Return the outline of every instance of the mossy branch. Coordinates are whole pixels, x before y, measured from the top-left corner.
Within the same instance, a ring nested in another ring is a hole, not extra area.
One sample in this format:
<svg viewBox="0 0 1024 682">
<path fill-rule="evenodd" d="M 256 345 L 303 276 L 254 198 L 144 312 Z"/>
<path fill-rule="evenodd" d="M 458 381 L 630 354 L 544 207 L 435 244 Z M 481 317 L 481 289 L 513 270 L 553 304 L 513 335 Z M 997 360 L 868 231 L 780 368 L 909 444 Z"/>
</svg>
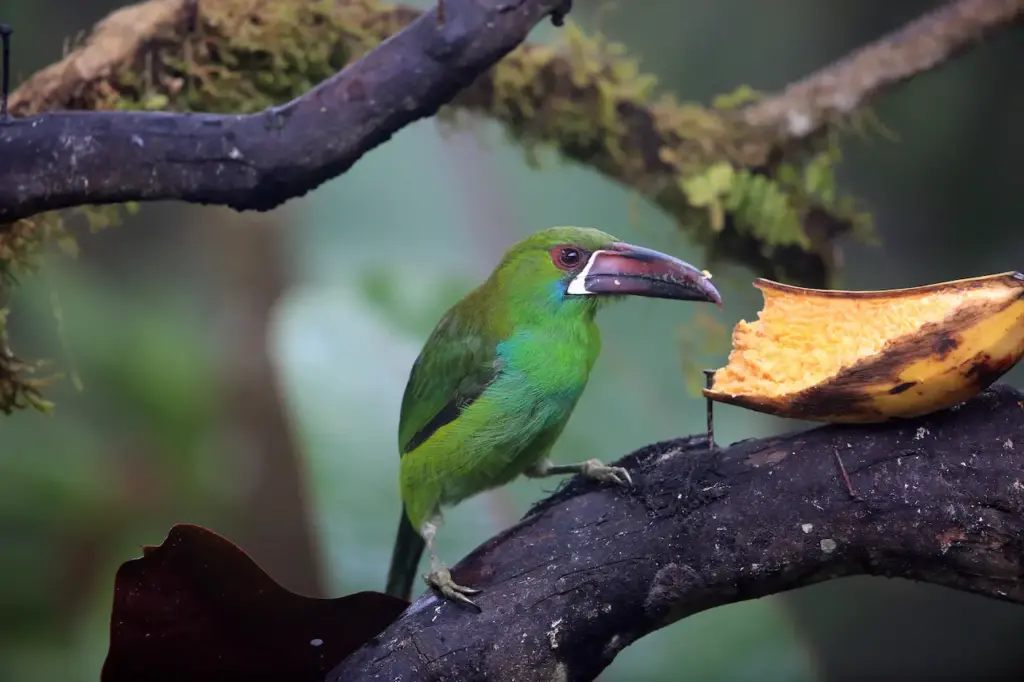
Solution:
<svg viewBox="0 0 1024 682">
<path fill-rule="evenodd" d="M 76 203 L 173 198 L 259 209 L 271 208 L 341 172 L 407 122 L 431 113 L 481 73 L 454 101 L 454 106 L 498 118 L 523 145 L 549 144 L 569 158 L 594 167 L 655 200 L 716 257 L 744 262 L 760 275 L 815 286 L 830 284 L 835 237 L 852 229 L 868 236 L 871 219 L 836 191 L 831 172 L 839 157 L 833 132 L 846 122 L 874 95 L 951 57 L 994 29 L 1020 20 L 1024 0 L 958 0 L 790 87 L 776 97 L 760 99 L 745 87 L 709 107 L 652 97 L 655 84 L 619 46 L 570 28 L 561 46 L 521 45 L 488 72 L 485 67 L 520 42 L 528 28 L 558 7 L 559 2 L 523 2 L 520 13 L 503 12 L 496 6 L 450 3 L 448 28 L 438 29 L 432 16 L 418 23 L 419 11 L 366 0 L 321 0 L 316 2 L 245 0 L 152 0 L 118 11 L 99 24 L 86 42 L 59 63 L 39 72 L 13 94 L 12 110 L 18 117 L 54 109 L 146 109 L 260 114 L 245 131 L 265 139 L 244 141 L 258 154 L 232 158 L 228 148 L 201 148 L 202 159 L 181 159 L 184 144 L 153 145 L 161 129 L 187 136 L 222 119 L 175 119 L 107 114 L 86 124 L 75 118 L 47 117 L 5 127 L 3 143 L 14 151 L 16 179 L 49 169 L 47 186 L 36 191 L 22 183 L 0 182 L 0 220 Z M 37 142 L 44 133 L 67 144 L 88 137 L 94 144 L 116 119 L 117 134 L 110 144 L 131 146 L 132 138 L 148 142 L 131 159 L 146 181 L 105 183 L 91 177 L 87 190 L 56 178 L 58 168 L 40 169 L 45 160 L 17 155 L 20 138 Z M 165 176 L 190 162 L 218 167 L 218 181 L 193 173 L 190 182 Z M 329 104 L 331 124 L 321 116 L 315 129 L 296 130 L 316 118 L 294 115 L 312 100 Z M 351 111 L 362 107 L 370 87 L 373 95 L 389 95 L 371 115 L 353 122 Z M 401 39 L 375 50 L 384 39 L 402 31 Z M 413 83 L 408 74 L 413 60 L 422 69 Z M 495 16 L 505 23 L 484 28 Z"/>
<path fill-rule="evenodd" d="M 810 286 L 830 285 L 838 236 L 852 232 L 870 238 L 870 218 L 836 188 L 833 170 L 840 157 L 836 137 L 842 127 L 865 123 L 859 107 L 890 86 L 934 67 L 997 28 L 1017 23 L 1024 12 L 1024 0 L 958 0 L 772 97 L 762 98 L 745 86 L 707 106 L 654 97 L 655 79 L 641 72 L 622 47 L 568 26 L 557 46 L 522 44 L 527 32 L 544 17 L 564 9 L 564 0 L 521 0 L 512 13 L 507 2 L 447 0 L 447 23 L 439 29 L 434 13 L 367 0 L 149 0 L 112 13 L 60 61 L 36 73 L 11 95 L 12 118 L 0 123 L 0 264 L 6 277 L 29 265 L 41 242 L 61 232 L 59 217 L 42 212 L 66 207 L 170 199 L 262 210 L 273 208 L 341 173 L 403 126 L 448 105 L 445 116 L 464 110 L 496 118 L 529 153 L 543 145 L 596 169 L 655 201 L 708 252 L 708 263 L 722 258 L 745 264 L 760 275 Z M 0 394 L 0 408 L 14 404 L 3 396 L 35 395 L 34 387 L 17 379 L 25 370 L 0 358 L 0 378 L 18 389 Z M 99 207 L 88 212 L 107 219 Z"/>
</svg>

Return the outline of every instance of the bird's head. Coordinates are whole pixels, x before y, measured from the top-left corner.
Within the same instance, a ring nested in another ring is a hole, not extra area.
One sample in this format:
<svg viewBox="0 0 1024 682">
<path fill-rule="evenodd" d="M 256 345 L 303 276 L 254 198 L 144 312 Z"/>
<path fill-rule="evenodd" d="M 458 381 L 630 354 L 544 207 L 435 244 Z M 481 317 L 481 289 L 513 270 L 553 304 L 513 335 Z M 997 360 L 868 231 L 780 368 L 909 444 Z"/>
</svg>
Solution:
<svg viewBox="0 0 1024 682">
<path fill-rule="evenodd" d="M 515 297 L 535 305 L 577 303 L 594 310 L 600 302 L 626 295 L 679 300 L 712 302 L 721 307 L 722 303 L 719 292 L 702 272 L 691 265 L 666 254 L 620 241 L 611 235 L 591 228 L 575 227 L 554 227 L 536 233 L 519 242 L 510 249 L 494 273 L 498 286 Z"/>
</svg>

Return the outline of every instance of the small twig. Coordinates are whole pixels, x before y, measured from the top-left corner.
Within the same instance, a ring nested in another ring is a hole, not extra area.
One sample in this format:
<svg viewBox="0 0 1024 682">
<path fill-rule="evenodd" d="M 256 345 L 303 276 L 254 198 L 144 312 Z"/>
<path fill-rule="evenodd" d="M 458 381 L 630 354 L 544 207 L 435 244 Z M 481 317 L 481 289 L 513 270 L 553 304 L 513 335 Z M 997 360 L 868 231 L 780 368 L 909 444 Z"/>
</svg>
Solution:
<svg viewBox="0 0 1024 682">
<path fill-rule="evenodd" d="M 706 397 L 706 433 L 709 451 L 714 451 L 716 447 L 714 436 L 714 401 Z M 715 370 L 711 369 L 704 369 L 705 380 L 706 388 L 711 389 L 713 385 L 713 381 Z"/>
<path fill-rule="evenodd" d="M 843 480 L 845 484 L 850 497 L 854 500 L 861 501 L 860 496 L 855 492 L 850 478 L 837 448 L 833 448 L 833 452 L 835 460 L 838 466 Z"/>
<path fill-rule="evenodd" d="M 10 37 L 14 30 L 9 25 L 0 23 L 0 40 L 2 40 L 2 76 L 2 83 L 0 83 L 0 119 L 8 119 L 8 103 L 10 71 Z"/>
</svg>

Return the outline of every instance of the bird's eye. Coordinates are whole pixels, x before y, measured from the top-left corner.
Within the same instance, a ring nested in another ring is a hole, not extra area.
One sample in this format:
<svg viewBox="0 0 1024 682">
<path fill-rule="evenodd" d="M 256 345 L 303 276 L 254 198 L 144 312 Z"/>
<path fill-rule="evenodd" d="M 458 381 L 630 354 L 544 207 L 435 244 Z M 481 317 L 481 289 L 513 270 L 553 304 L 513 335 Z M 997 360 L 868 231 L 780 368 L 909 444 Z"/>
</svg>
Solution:
<svg viewBox="0 0 1024 682">
<path fill-rule="evenodd" d="M 567 246 L 555 248 L 554 257 L 555 263 L 559 268 L 568 270 L 578 266 L 583 257 L 581 250 L 575 247 Z"/>
</svg>

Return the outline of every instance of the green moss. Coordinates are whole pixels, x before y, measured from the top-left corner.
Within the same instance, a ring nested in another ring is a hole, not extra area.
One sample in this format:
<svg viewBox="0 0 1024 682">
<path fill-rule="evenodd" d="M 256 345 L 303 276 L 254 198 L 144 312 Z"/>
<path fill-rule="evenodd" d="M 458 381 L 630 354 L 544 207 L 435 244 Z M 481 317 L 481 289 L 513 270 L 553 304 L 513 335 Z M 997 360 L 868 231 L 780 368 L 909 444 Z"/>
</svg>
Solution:
<svg viewBox="0 0 1024 682">
<path fill-rule="evenodd" d="M 754 90 L 746 85 L 741 85 L 733 91 L 729 93 L 725 93 L 715 96 L 712 101 L 712 105 L 715 109 L 726 110 L 733 110 L 752 103 L 763 98 L 763 94 Z"/>
<path fill-rule="evenodd" d="M 45 361 L 23 361 L 13 354 L 7 344 L 6 324 L 9 310 L 4 308 L 0 310 L 0 383 L 0 410 L 8 415 L 17 410 L 31 408 L 48 414 L 52 409 L 54 404 L 42 397 L 42 391 L 60 376 L 56 375 L 38 376 L 50 364 Z"/>
<path fill-rule="evenodd" d="M 300 96 L 382 41 L 413 14 L 408 10 L 385 6 L 373 0 L 290 2 L 266 2 L 262 0 L 221 0 L 216 3 L 200 4 L 196 31 L 184 32 L 179 27 L 154 41 L 151 50 L 136 63 L 112 76 L 100 98 L 102 108 L 127 109 L 151 109 L 251 114 Z"/>
<path fill-rule="evenodd" d="M 66 251 L 74 251 L 74 241 L 65 231 L 60 216 L 56 213 L 47 213 L 6 224 L 0 232 L 0 285 L 7 291 L 16 286 L 20 277 L 38 272 L 45 244 L 54 242 L 61 245 Z M 48 413 L 54 406 L 42 397 L 42 390 L 60 376 L 53 374 L 44 374 L 50 363 L 44 360 L 34 361 L 23 360 L 15 354 L 8 344 L 7 321 L 10 310 L 6 307 L 0 309 L 0 411 L 9 414 L 16 410 L 31 408 Z"/>
<path fill-rule="evenodd" d="M 810 213 L 822 211 L 863 239 L 872 236 L 871 217 L 859 209 L 854 198 L 840 193 L 834 171 L 840 160 L 835 135 L 799 148 L 745 123 L 737 110 L 762 96 L 746 85 L 715 98 L 711 107 L 677 100 L 667 95 L 654 100 L 657 79 L 642 72 L 636 59 L 630 57 L 623 46 L 598 35 L 586 35 L 570 21 L 556 46 L 524 45 L 512 52 L 485 77 L 460 95 L 446 114 L 451 120 L 454 107 L 480 112 L 502 122 L 510 139 L 522 147 L 531 163 L 540 158 L 540 150 L 551 149 L 570 159 L 590 166 L 635 189 L 662 207 L 691 238 L 708 248 L 709 257 L 719 243 L 728 215 L 735 230 L 755 237 L 768 265 L 757 275 L 804 283 L 770 257 L 780 247 L 797 247 L 830 264 L 830 244 L 815 244 L 803 227 Z"/>
<path fill-rule="evenodd" d="M 123 214 L 138 212 L 138 204 L 130 203 L 121 205 L 75 207 L 65 212 L 50 212 L 17 221 L 0 229 L 0 285 L 8 291 L 17 285 L 20 278 L 43 273 L 43 259 L 53 250 L 66 257 L 78 257 L 78 241 L 66 230 L 65 220 L 77 215 L 82 217 L 92 232 L 119 224 Z M 62 378 L 65 374 L 48 371 L 53 363 L 48 360 L 22 360 L 9 348 L 6 323 L 9 308 L 1 308 L 0 313 L 0 411 L 9 414 L 16 410 L 30 408 L 49 413 L 54 405 L 42 396 L 42 390 Z M 68 350 L 61 305 L 58 291 L 51 287 L 50 298 L 56 333 L 64 350 Z M 81 382 L 74 366 L 68 368 L 75 387 L 81 388 Z"/>
</svg>

